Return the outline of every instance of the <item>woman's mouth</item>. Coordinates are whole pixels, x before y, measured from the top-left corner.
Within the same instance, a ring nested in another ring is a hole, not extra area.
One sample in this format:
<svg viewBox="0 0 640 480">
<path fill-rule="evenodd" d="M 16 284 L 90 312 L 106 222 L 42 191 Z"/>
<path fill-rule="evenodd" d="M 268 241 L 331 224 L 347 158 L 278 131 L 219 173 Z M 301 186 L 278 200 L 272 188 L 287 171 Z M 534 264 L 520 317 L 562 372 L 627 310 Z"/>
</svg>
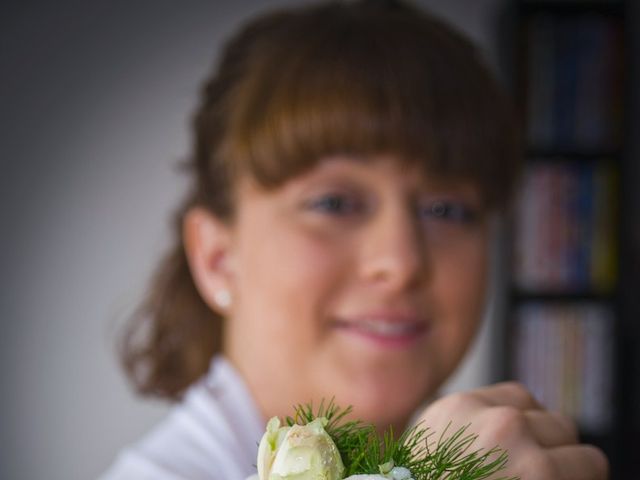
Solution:
<svg viewBox="0 0 640 480">
<path fill-rule="evenodd" d="M 352 335 L 376 346 L 387 348 L 406 348 L 411 346 L 424 336 L 428 329 L 428 325 L 426 321 L 420 318 L 414 316 L 400 315 L 365 315 L 346 319 L 339 319 L 334 322 L 334 327 L 348 335 Z"/>
</svg>

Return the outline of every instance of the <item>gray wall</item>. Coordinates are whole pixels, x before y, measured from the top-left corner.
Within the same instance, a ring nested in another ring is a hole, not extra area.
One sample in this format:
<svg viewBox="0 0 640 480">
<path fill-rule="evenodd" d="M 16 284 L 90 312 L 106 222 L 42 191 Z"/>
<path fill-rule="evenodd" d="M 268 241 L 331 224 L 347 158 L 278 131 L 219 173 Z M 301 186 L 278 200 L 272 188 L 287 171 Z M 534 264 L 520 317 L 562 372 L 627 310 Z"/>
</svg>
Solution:
<svg viewBox="0 0 640 480">
<path fill-rule="evenodd" d="M 187 121 L 202 80 L 222 39 L 247 15 L 280 2 L 260 0 L 234 2 L 149 0 L 123 1 L 45 0 L 25 2 L 4 2 L 0 18 L 1 72 L 0 88 L 1 164 L 0 189 L 2 289 L 0 295 L 0 366 L 2 389 L 0 400 L 0 479 L 90 479 L 106 468 L 120 447 L 137 438 L 166 411 L 165 405 L 137 399 L 130 391 L 116 362 L 113 345 L 115 328 L 134 306 L 157 259 L 169 243 L 168 217 L 187 183 L 173 168 L 187 148 Z M 426 0 L 421 2 L 467 31 L 494 58 L 494 20 L 500 0 Z M 488 350 L 492 341 L 486 329 L 470 360 L 450 389 L 471 387 L 490 381 Z"/>
</svg>

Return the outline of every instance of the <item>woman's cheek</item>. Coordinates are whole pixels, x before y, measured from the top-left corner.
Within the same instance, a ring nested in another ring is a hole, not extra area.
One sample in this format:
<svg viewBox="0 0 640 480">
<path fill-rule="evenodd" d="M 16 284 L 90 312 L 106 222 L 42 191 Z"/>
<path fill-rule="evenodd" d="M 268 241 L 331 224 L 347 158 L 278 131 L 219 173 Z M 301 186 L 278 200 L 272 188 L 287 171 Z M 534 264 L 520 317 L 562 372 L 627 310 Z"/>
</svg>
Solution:
<svg viewBox="0 0 640 480">
<path fill-rule="evenodd" d="M 438 304 L 445 309 L 443 319 L 447 326 L 446 341 L 451 349 L 458 350 L 463 349 L 475 332 L 481 320 L 486 294 L 488 258 L 487 260 L 486 243 L 482 237 L 477 237 L 474 242 L 468 242 L 464 248 L 448 251 L 443 251 L 434 257 L 439 264 L 436 268 L 433 287 L 437 292 Z"/>
<path fill-rule="evenodd" d="M 296 323 L 296 328 L 307 328 L 306 324 L 314 321 L 314 317 L 326 312 L 335 291 L 341 283 L 342 274 L 349 265 L 345 255 L 348 248 L 348 242 L 322 233 L 316 230 L 298 225 L 287 224 L 274 229 L 273 234 L 264 236 L 264 241 L 254 247 L 252 255 L 256 262 L 261 261 L 260 268 L 251 268 L 248 272 L 253 272 L 254 277 L 250 280 L 254 290 L 258 290 L 263 302 L 269 302 L 268 311 L 279 312 L 278 317 L 284 322 Z M 255 277 L 257 273 L 261 278 Z"/>
<path fill-rule="evenodd" d="M 347 237 L 340 239 L 323 233 L 319 233 L 312 229 L 299 229 L 282 242 L 283 250 L 279 256 L 286 262 L 286 270 L 283 277 L 287 294 L 299 294 L 298 299 L 304 301 L 310 308 L 312 303 L 319 301 L 340 284 L 342 274 L 349 266 L 348 256 L 349 244 Z"/>
</svg>

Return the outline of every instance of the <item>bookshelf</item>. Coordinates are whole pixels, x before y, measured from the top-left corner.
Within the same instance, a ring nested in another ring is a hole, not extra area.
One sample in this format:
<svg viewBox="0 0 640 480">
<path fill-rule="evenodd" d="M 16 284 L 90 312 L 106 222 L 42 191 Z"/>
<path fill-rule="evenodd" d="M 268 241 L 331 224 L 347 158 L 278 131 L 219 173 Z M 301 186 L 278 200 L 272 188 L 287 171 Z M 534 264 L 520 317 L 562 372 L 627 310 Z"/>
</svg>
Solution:
<svg viewBox="0 0 640 480">
<path fill-rule="evenodd" d="M 626 260 L 639 257 L 638 247 L 631 244 L 629 235 L 635 212 L 628 205 L 637 188 L 630 176 L 632 161 L 630 151 L 629 72 L 633 57 L 628 53 L 631 26 L 624 1 L 519 1 L 511 3 L 507 41 L 510 59 L 507 63 L 526 141 L 525 175 L 508 227 L 509 261 L 508 276 L 508 305 L 505 323 L 502 377 L 524 382 L 547 407 L 570 415 L 577 421 L 583 441 L 602 447 L 612 463 L 612 478 L 634 478 L 638 462 L 631 451 L 640 433 L 638 417 L 640 406 L 637 344 L 640 319 L 636 290 L 640 285 L 640 274 Z"/>
</svg>

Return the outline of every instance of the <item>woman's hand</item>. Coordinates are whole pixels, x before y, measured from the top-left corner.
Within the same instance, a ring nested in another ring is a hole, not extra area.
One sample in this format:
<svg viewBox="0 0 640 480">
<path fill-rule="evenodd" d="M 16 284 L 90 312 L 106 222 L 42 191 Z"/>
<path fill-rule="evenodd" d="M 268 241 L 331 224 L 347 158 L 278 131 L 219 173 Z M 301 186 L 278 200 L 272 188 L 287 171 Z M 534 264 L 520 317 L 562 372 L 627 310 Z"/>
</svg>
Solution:
<svg viewBox="0 0 640 480">
<path fill-rule="evenodd" d="M 496 476 L 519 476 L 521 480 L 604 480 L 608 478 L 608 462 L 602 451 L 593 446 L 580 444 L 575 424 L 567 417 L 544 409 L 522 385 L 510 382 L 498 384 L 468 392 L 449 395 L 440 399 L 429 406 L 419 418 L 438 435 L 452 422 L 449 433 L 470 423 L 468 431 L 479 435 L 474 446 L 488 449 L 497 446 L 507 451 L 509 458 L 506 468 Z"/>
</svg>

